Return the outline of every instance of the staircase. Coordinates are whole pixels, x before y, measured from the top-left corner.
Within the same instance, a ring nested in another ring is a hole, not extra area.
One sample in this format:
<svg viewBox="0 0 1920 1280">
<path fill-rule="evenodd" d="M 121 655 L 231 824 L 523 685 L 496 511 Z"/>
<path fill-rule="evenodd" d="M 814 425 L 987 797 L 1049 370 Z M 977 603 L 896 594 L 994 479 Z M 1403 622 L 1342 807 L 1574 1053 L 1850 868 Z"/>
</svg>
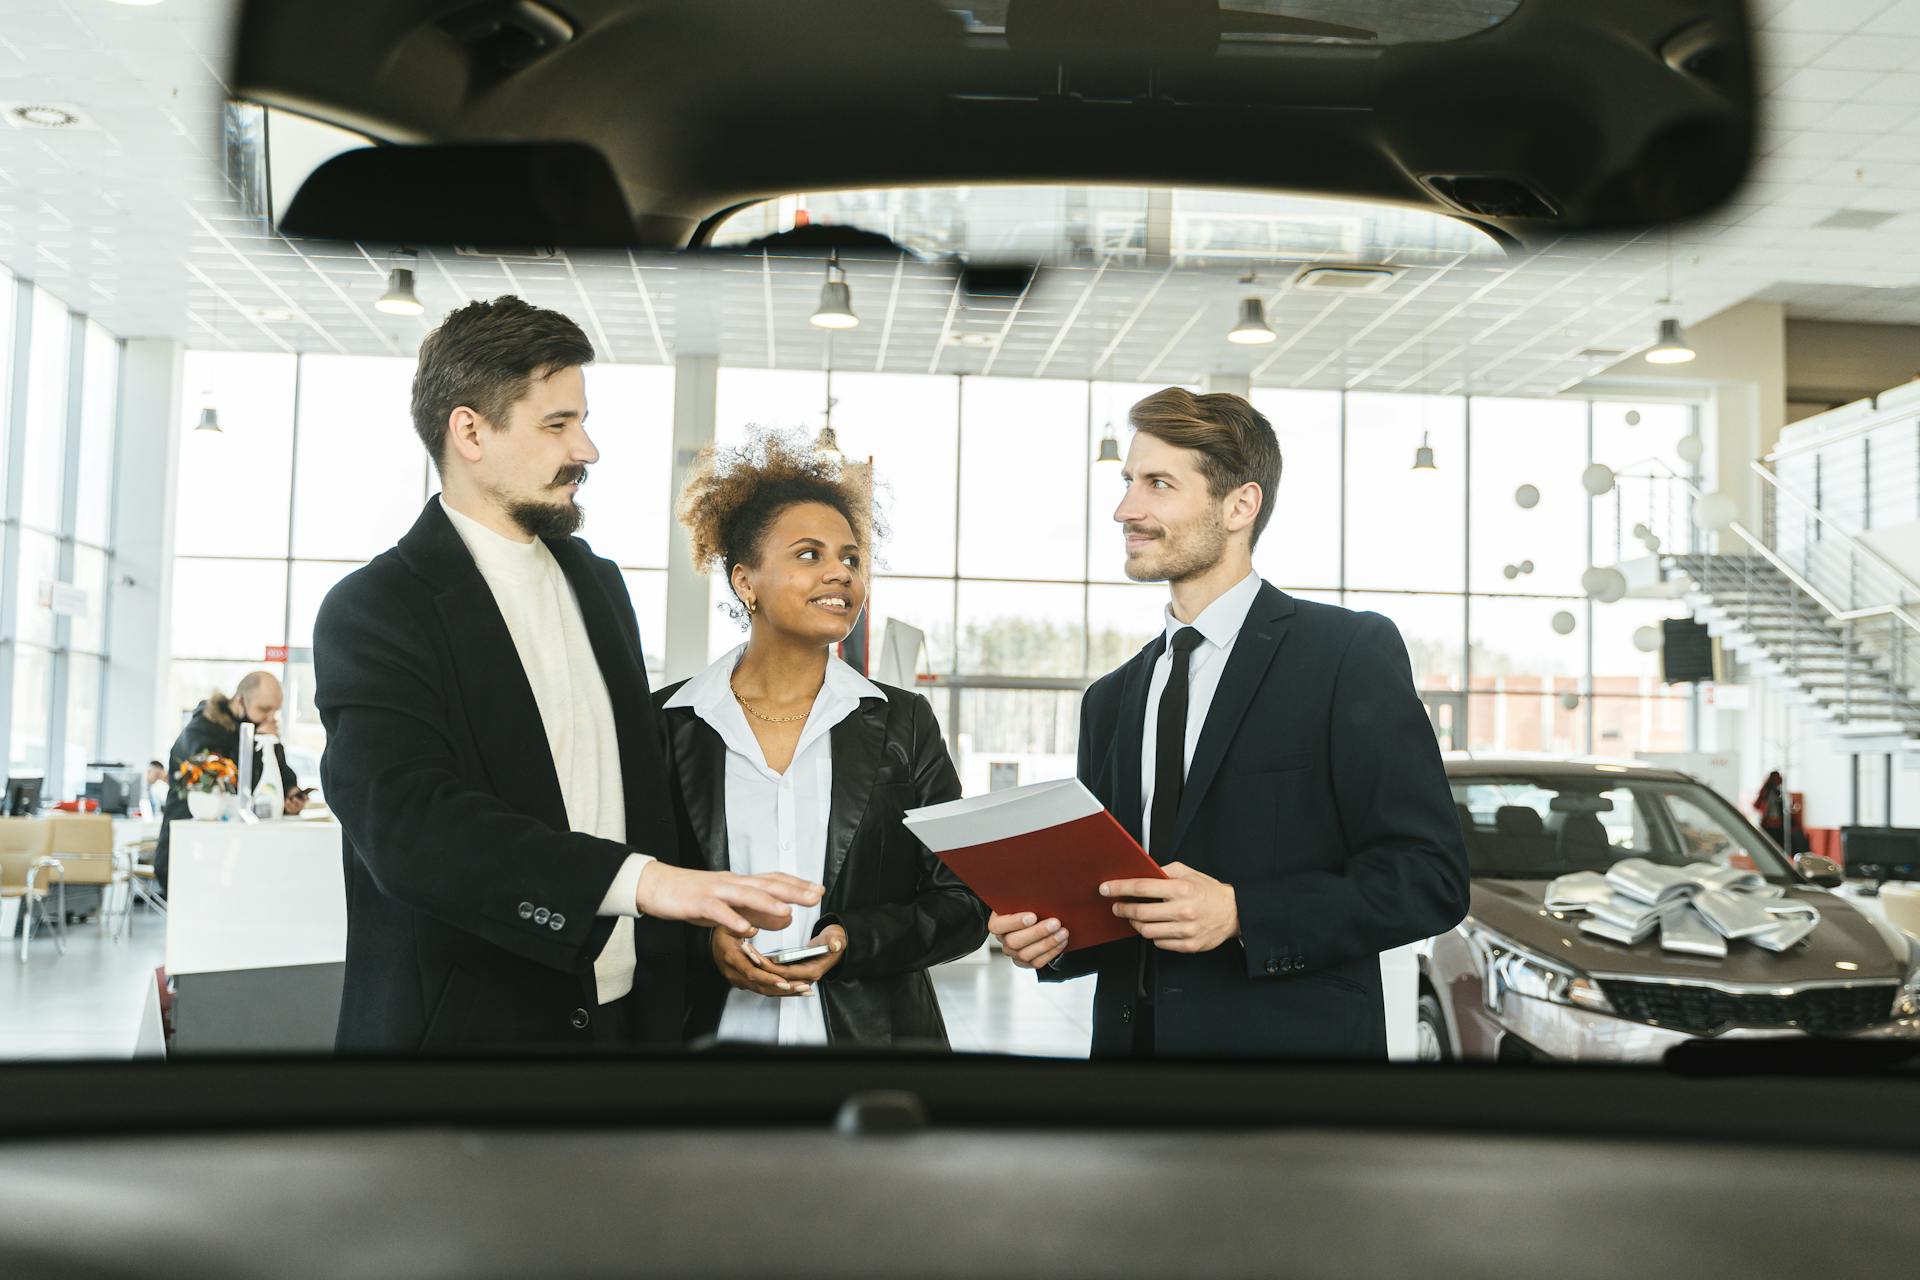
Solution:
<svg viewBox="0 0 1920 1280">
<path fill-rule="evenodd" d="M 1752 545 L 1742 553 L 1664 555 L 1660 560 L 1667 575 L 1684 574 L 1688 584 L 1684 599 L 1712 634 L 1753 668 L 1791 683 L 1803 707 L 1855 751 L 1920 750 L 1920 702 L 1915 698 L 1914 669 L 1920 665 L 1920 639 L 1901 611 L 1852 618 L 1794 580 L 1774 555 L 1763 554 L 1756 538 L 1736 524 L 1731 531 Z"/>
</svg>

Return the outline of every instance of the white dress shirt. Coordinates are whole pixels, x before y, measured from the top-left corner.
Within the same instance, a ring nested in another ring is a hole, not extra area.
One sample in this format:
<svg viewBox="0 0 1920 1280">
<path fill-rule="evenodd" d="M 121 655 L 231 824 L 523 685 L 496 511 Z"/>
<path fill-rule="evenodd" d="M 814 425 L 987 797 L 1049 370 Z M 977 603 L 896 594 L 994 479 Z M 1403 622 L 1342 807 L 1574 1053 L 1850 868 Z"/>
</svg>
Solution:
<svg viewBox="0 0 1920 1280">
<path fill-rule="evenodd" d="M 579 603 L 560 565 L 542 540 L 507 538 L 443 503 L 442 508 L 471 554 L 505 621 L 537 705 L 571 830 L 622 843 L 627 837 L 622 765 L 609 693 L 588 635 Z M 627 994 L 632 988 L 636 960 L 631 917 L 637 916 L 636 887 L 650 856 L 632 853 L 596 910 L 599 916 L 621 916 L 594 964 L 598 1003 L 606 1004 Z"/>
<path fill-rule="evenodd" d="M 729 869 L 741 875 L 781 872 L 823 884 L 833 785 L 831 730 L 868 698 L 886 699 L 885 693 L 836 656 L 828 657 L 824 681 L 805 723 L 792 760 L 784 774 L 770 769 L 758 740 L 731 689 L 731 678 L 746 649 L 743 644 L 686 682 L 665 706 L 689 708 L 718 734 L 726 747 L 724 783 Z M 770 997 L 731 987 L 718 1029 L 719 1039 L 790 1045 L 827 1043 L 823 1009 L 817 997 Z M 787 929 L 760 931 L 752 943 L 763 954 L 806 944 L 814 935 L 821 908 L 795 905 Z"/>
<path fill-rule="evenodd" d="M 1263 583 L 1257 573 L 1251 573 L 1211 603 L 1191 624 L 1179 622 L 1169 605 L 1165 611 L 1165 645 L 1153 668 L 1145 710 L 1141 766 L 1142 847 L 1150 847 L 1157 743 L 1159 701 L 1171 674 L 1173 636 L 1189 624 L 1196 628 L 1204 639 L 1189 655 L 1189 695 L 1185 732 L 1184 760 L 1189 769 L 1229 655 Z"/>
</svg>

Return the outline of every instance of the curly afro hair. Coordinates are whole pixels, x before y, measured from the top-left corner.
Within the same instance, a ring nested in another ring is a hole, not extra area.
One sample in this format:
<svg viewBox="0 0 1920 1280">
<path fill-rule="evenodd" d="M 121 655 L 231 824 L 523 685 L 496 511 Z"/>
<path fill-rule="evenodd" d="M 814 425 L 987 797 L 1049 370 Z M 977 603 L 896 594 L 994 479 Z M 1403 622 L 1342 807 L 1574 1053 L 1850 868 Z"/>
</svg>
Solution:
<svg viewBox="0 0 1920 1280">
<path fill-rule="evenodd" d="M 885 535 L 867 485 L 847 473 L 837 457 L 817 451 L 803 432 L 750 428 L 748 441 L 739 447 L 705 447 L 679 501 L 678 519 L 690 531 L 692 561 L 699 572 L 723 571 L 731 591 L 734 566 L 757 563 L 761 543 L 770 526 L 791 506 L 816 502 L 835 508 L 847 519 L 865 559 L 870 560 L 874 539 Z M 734 617 L 743 618 L 745 612 L 733 607 Z"/>
</svg>

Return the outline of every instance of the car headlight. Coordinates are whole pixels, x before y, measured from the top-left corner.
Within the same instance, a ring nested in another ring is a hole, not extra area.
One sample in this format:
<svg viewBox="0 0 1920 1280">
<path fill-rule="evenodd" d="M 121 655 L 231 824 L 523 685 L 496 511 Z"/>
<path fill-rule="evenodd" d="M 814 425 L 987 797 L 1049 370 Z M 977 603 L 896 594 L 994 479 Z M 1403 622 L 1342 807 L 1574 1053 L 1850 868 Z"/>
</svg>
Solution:
<svg viewBox="0 0 1920 1280">
<path fill-rule="evenodd" d="M 1468 929 L 1467 934 L 1482 962 L 1484 1000 L 1489 1011 L 1500 1012 L 1507 992 L 1534 999 L 1609 1014 L 1614 1012 L 1598 984 L 1585 974 L 1521 948 L 1508 939 L 1485 929 Z"/>
<path fill-rule="evenodd" d="M 1909 969 L 1905 979 L 1897 994 L 1891 1014 L 1892 1018 L 1920 1018 L 1920 944 L 1909 944 Z"/>
</svg>

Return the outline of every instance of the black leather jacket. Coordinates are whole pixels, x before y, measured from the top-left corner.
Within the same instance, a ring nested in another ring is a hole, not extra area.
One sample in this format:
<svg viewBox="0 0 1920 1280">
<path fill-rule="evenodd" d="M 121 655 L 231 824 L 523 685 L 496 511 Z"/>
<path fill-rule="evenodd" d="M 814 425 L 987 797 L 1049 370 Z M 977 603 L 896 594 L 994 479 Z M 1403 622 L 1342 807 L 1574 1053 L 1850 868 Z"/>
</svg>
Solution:
<svg viewBox="0 0 1920 1280">
<path fill-rule="evenodd" d="M 948 1045 L 928 968 L 975 951 L 985 939 L 988 908 L 901 824 L 904 810 L 959 798 L 961 787 L 930 704 L 918 693 L 882 685 L 887 701 L 869 698 L 831 731 L 833 779 L 820 927 L 838 923 L 848 934 L 847 955 L 817 986 L 832 1044 Z M 725 747 L 719 735 L 689 708 L 663 709 L 662 718 L 682 848 L 691 860 L 716 870 L 729 870 L 725 809 Z M 700 930 L 688 984 L 688 1039 L 716 1031 L 729 988 L 709 957 L 707 933 Z M 680 687 L 675 684 L 654 694 L 661 709 Z"/>
</svg>

